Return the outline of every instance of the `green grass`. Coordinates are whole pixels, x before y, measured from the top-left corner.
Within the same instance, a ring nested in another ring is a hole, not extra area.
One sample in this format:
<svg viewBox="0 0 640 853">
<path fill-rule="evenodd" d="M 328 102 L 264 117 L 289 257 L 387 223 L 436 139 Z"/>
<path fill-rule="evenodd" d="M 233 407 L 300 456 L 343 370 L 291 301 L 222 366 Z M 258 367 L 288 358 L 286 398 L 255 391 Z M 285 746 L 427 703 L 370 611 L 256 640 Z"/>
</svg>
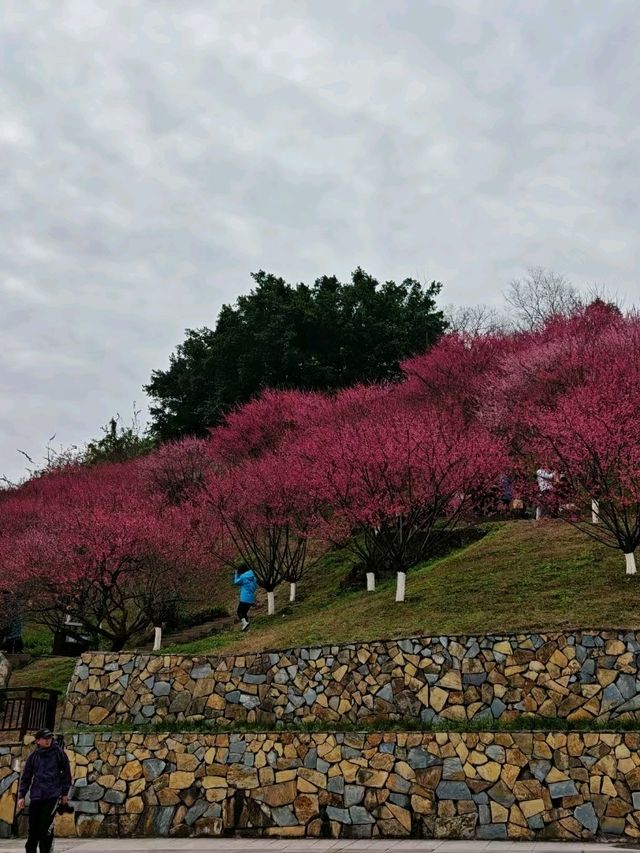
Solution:
<svg viewBox="0 0 640 853">
<path fill-rule="evenodd" d="M 310 733 L 317 732 L 401 732 L 405 731 L 428 732 L 499 732 L 568 731 L 609 732 L 639 731 L 640 721 L 632 718 L 603 721 L 591 720 L 569 721 L 565 718 L 547 717 L 524 714 L 512 720 L 507 721 L 484 719 L 460 722 L 444 721 L 425 723 L 415 719 L 407 719 L 399 721 L 377 720 L 370 722 L 336 722 L 328 724 L 324 721 L 309 723 L 253 723 L 237 722 L 231 725 L 217 726 L 214 720 L 185 721 L 172 723 L 162 723 L 138 726 L 133 730 L 130 723 L 115 724 L 108 726 L 82 726 L 66 730 L 70 732 L 166 733 L 253 733 L 278 731 Z"/>
<path fill-rule="evenodd" d="M 53 636 L 49 628 L 35 623 L 28 622 L 25 626 L 23 634 L 24 648 L 24 652 L 36 656 L 43 655 L 47 655 L 51 653 L 53 641 Z"/>
<path fill-rule="evenodd" d="M 574 628 L 640 627 L 640 576 L 626 577 L 621 553 L 600 545 L 568 525 L 558 521 L 535 522 L 527 520 L 492 524 L 487 536 L 465 548 L 415 568 L 408 574 L 406 602 L 394 602 L 395 578 L 379 583 L 375 593 L 342 590 L 341 582 L 351 566 L 352 558 L 347 552 L 333 552 L 298 584 L 299 602 L 288 605 L 288 583 L 276 590 L 277 614 L 267 618 L 264 603 L 253 618 L 250 632 L 230 631 L 190 643 L 167 647 L 166 651 L 188 654 L 215 652 L 235 653 L 425 634 L 465 634 Z"/>
<path fill-rule="evenodd" d="M 9 685 L 11 687 L 25 687 L 30 686 L 56 690 L 65 693 L 76 663 L 76 659 L 67 657 L 49 657 L 47 658 L 38 658 L 26 666 L 12 673 Z"/>
</svg>

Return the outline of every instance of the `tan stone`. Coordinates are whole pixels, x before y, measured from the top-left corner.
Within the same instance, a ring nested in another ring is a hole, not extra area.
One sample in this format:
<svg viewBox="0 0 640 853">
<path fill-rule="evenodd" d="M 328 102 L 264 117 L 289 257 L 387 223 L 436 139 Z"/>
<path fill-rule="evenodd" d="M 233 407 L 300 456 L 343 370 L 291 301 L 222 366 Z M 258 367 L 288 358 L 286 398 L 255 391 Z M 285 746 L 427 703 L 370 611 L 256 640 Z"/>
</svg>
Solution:
<svg viewBox="0 0 640 853">
<path fill-rule="evenodd" d="M 300 823 L 306 825 L 310 819 L 317 815 L 319 811 L 319 803 L 317 795 L 309 794 L 299 794 L 294 801 L 294 811 Z"/>
<path fill-rule="evenodd" d="M 445 705 L 448 699 L 448 692 L 438 687 L 434 687 L 430 692 L 430 705 L 438 714 Z"/>
<path fill-rule="evenodd" d="M 255 769 L 242 766 L 234 766 L 230 766 L 227 778 L 229 786 L 237 788 L 241 788 L 248 789 L 257 788 L 259 784 L 258 777 L 258 773 Z"/>
<path fill-rule="evenodd" d="M 494 782 L 500 777 L 501 769 L 501 765 L 493 761 L 477 766 L 477 771 L 479 776 L 487 781 Z"/>
<path fill-rule="evenodd" d="M 317 788 L 325 789 L 327 784 L 327 780 L 324 774 L 318 771 L 303 767 L 298 769 L 298 779 L 305 780 Z M 356 765 L 352 765 L 353 769 L 353 777 L 351 781 L 355 780 L 355 775 L 360 768 Z M 348 762 L 341 762 L 339 766 L 342 770 L 344 764 L 348 764 Z M 346 780 L 347 777 L 343 770 Z"/>
<path fill-rule="evenodd" d="M 376 788 L 380 788 L 384 786 L 387 780 L 389 774 L 384 771 L 374 771 L 363 768 L 359 768 L 359 772 L 357 774 L 357 779 L 358 783 L 367 787 Z"/>
<path fill-rule="evenodd" d="M 195 775 L 193 772 L 181 771 L 175 771 L 170 773 L 169 778 L 169 787 L 176 790 L 181 790 L 189 787 L 195 782 Z"/>
<path fill-rule="evenodd" d="M 129 797 L 133 797 L 143 792 L 147 786 L 147 782 L 146 779 L 142 778 L 129 783 L 128 792 Z"/>
<path fill-rule="evenodd" d="M 218 788 L 227 788 L 227 782 L 226 777 L 222 776 L 215 776 L 207 775 L 202 778 L 201 782 L 203 789 Z"/>
<path fill-rule="evenodd" d="M 206 706 L 214 710 L 223 710 L 226 704 L 224 698 L 214 693 L 212 693 L 207 700 Z"/>
<path fill-rule="evenodd" d="M 458 670 L 449 670 L 438 682 L 438 686 L 445 689 L 459 691 L 462 689 L 461 672 Z"/>
<path fill-rule="evenodd" d="M 178 753 L 176 756 L 176 765 L 178 771 L 195 771 L 199 763 L 195 755 L 188 753 Z"/>
<path fill-rule="evenodd" d="M 125 812 L 129 814 L 141 814 L 144 810 L 144 803 L 142 797 L 138 796 L 134 796 L 126 800 L 125 807 Z"/>
<path fill-rule="evenodd" d="M 131 761 L 124 765 L 120 772 L 120 778 L 127 781 L 131 781 L 142 777 L 143 773 L 143 769 L 141 763 L 137 759 Z"/>
<path fill-rule="evenodd" d="M 411 815 L 410 811 L 392 803 L 387 803 L 386 807 L 389 809 L 393 816 L 403 828 L 406 832 L 410 832 L 411 828 Z"/>
<path fill-rule="evenodd" d="M 434 814 L 435 808 L 434 799 L 418 795 L 411 795 L 411 806 L 413 811 L 418 814 L 427 815 Z"/>
<path fill-rule="evenodd" d="M 505 807 L 495 801 L 491 801 L 491 817 L 493 823 L 507 823 L 509 816 L 509 810 Z"/>
<path fill-rule="evenodd" d="M 286 805 L 292 803 L 298 794 L 296 782 L 294 779 L 286 782 L 278 783 L 265 787 L 258 787 L 252 791 L 252 798 L 263 802 L 272 807 Z"/>
<path fill-rule="evenodd" d="M 99 725 L 105 718 L 109 716 L 109 711 L 101 706 L 94 706 L 89 712 L 88 718 L 90 725 Z"/>
<path fill-rule="evenodd" d="M 527 818 L 531 817 L 544 811 L 545 808 L 543 799 L 536 799 L 532 800 L 527 800 L 519 802 L 519 806 L 524 816 Z"/>
</svg>

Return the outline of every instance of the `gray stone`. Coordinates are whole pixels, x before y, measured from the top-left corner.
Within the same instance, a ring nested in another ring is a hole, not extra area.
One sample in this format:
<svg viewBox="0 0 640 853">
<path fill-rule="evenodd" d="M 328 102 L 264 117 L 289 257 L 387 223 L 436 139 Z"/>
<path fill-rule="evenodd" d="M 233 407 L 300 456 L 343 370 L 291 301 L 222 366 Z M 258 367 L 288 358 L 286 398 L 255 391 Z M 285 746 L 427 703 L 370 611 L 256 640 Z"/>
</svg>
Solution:
<svg viewBox="0 0 640 853">
<path fill-rule="evenodd" d="M 393 703 L 394 699 L 393 692 L 391 684 L 386 684 L 377 692 L 376 697 L 385 701 L 389 703 Z"/>
<path fill-rule="evenodd" d="M 78 665 L 75 672 L 78 680 L 86 680 L 89 676 L 89 669 L 87 665 L 83 663 Z"/>
<path fill-rule="evenodd" d="M 345 824 L 351 824 L 351 818 L 349 810 L 332 806 L 327 806 L 327 815 L 329 819 Z"/>
<path fill-rule="evenodd" d="M 527 823 L 530 829 L 535 830 L 540 830 L 544 828 L 544 819 L 542 814 L 540 813 L 527 818 Z"/>
<path fill-rule="evenodd" d="M 596 832 L 598 828 L 598 819 L 593 806 L 592 802 L 587 802 L 575 808 L 573 813 L 575 818 L 588 830 L 592 833 Z"/>
<path fill-rule="evenodd" d="M 472 799 L 471 793 L 466 783 L 461 781 L 443 781 L 438 786 L 436 791 L 437 797 L 441 800 L 451 799 L 452 800 L 468 800 Z"/>
<path fill-rule="evenodd" d="M 99 806 L 98 802 L 94 801 L 77 801 L 73 800 L 73 805 L 75 812 L 79 814 L 99 814 Z"/>
<path fill-rule="evenodd" d="M 624 700 L 622 695 L 615 684 L 610 684 L 604 689 L 601 704 L 601 712 L 605 712 L 622 703 Z"/>
<path fill-rule="evenodd" d="M 491 759 L 500 763 L 504 763 L 505 759 L 505 752 L 504 747 L 495 744 L 491 744 L 486 747 L 485 752 L 487 756 Z"/>
<path fill-rule="evenodd" d="M 117 791 L 112 789 L 106 791 L 104 798 L 104 801 L 108 803 L 115 804 L 121 804 L 125 801 L 126 797 L 126 792 Z"/>
<path fill-rule="evenodd" d="M 374 818 L 363 806 L 354 805 L 349 810 L 350 822 L 355 825 L 366 825 L 376 823 Z"/>
<path fill-rule="evenodd" d="M 161 696 L 165 696 L 169 695 L 171 688 L 169 683 L 160 681 L 156 682 L 153 688 L 153 695 L 157 697 Z"/>
<path fill-rule="evenodd" d="M 491 823 L 491 814 L 489 806 L 481 803 L 478 807 L 479 815 L 479 820 L 481 824 L 486 824 Z"/>
<path fill-rule="evenodd" d="M 210 663 L 203 663 L 197 665 L 193 667 L 190 673 L 190 677 L 195 680 L 197 680 L 210 677 L 212 675 L 213 671 Z"/>
<path fill-rule="evenodd" d="M 551 762 L 547 760 L 532 760 L 530 763 L 530 767 L 535 779 L 542 783 L 546 778 L 551 768 Z"/>
<path fill-rule="evenodd" d="M 293 811 L 292 806 L 289 805 L 274 807 L 270 810 L 275 821 L 278 826 L 292 826 L 297 825 L 298 821 Z"/>
<path fill-rule="evenodd" d="M 499 719 L 502 715 L 506 709 L 506 704 L 502 700 L 498 698 L 494 698 L 492 702 L 490 707 L 492 715 L 495 719 Z"/>
<path fill-rule="evenodd" d="M 245 683 L 250 684 L 256 685 L 264 683 L 267 681 L 267 674 L 259 674 L 245 673 L 242 679 Z"/>
<path fill-rule="evenodd" d="M 389 802 L 390 802 L 404 808 L 408 807 L 409 803 L 409 797 L 405 794 L 400 793 L 396 792 L 392 792 L 389 796 Z"/>
<path fill-rule="evenodd" d="M 344 786 L 344 803 L 346 808 L 349 808 L 361 802 L 365 793 L 365 788 L 362 786 L 349 784 Z"/>
<path fill-rule="evenodd" d="M 153 717 L 156 710 L 154 705 L 144 705 L 141 710 L 143 717 L 148 718 Z"/>
<path fill-rule="evenodd" d="M 303 693 L 303 698 L 305 702 L 308 706 L 311 706 L 316 702 L 317 694 L 315 690 L 310 688 Z"/>
<path fill-rule="evenodd" d="M 632 793 L 632 797 L 633 805 L 634 810 L 640 810 L 640 791 L 636 791 Z"/>
<path fill-rule="evenodd" d="M 379 751 L 382 753 L 393 754 L 395 753 L 395 749 L 396 747 L 394 743 L 388 742 L 383 742 L 379 747 Z"/>
<path fill-rule="evenodd" d="M 635 711 L 640 709 L 640 695 L 636 695 L 631 699 L 618 707 L 616 710 L 616 715 L 620 714 L 627 711 Z"/>
<path fill-rule="evenodd" d="M 333 793 L 340 794 L 344 793 L 345 784 L 343 776 L 335 776 L 328 779 L 327 790 Z"/>
<path fill-rule="evenodd" d="M 304 758 L 303 765 L 305 768 L 312 769 L 316 769 L 317 753 L 316 748 L 310 748 Z"/>
<path fill-rule="evenodd" d="M 123 674 L 123 675 L 119 677 L 118 681 L 121 686 L 125 689 L 127 688 L 129 681 L 130 677 L 129 674 Z"/>
<path fill-rule="evenodd" d="M 328 762 L 322 759 L 318 758 L 316 764 L 316 769 L 320 772 L 324 774 L 328 772 L 330 765 Z"/>
<path fill-rule="evenodd" d="M 166 765 L 164 761 L 152 758 L 143 760 L 142 764 L 145 777 L 148 781 L 152 781 L 159 777 L 164 771 Z"/>
<path fill-rule="evenodd" d="M 503 823 L 499 824 L 489 824 L 481 825 L 477 828 L 476 837 L 483 840 L 506 840 L 507 836 L 507 831 L 506 824 Z"/>
<path fill-rule="evenodd" d="M 548 784 L 550 794 L 552 798 L 558 798 L 577 795 L 578 791 L 573 780 L 568 780 Z"/>
<path fill-rule="evenodd" d="M 414 747 L 409 750 L 408 755 L 408 761 L 412 768 L 417 769 L 425 768 L 442 763 L 442 760 L 418 747 Z"/>
<path fill-rule="evenodd" d="M 445 758 L 443 762 L 443 773 L 442 778 L 445 780 L 449 780 L 461 774 L 464 774 L 462 762 L 458 757 L 451 757 L 449 758 Z"/>
<path fill-rule="evenodd" d="M 239 704 L 241 695 L 239 690 L 233 690 L 226 694 L 224 698 L 228 702 L 234 704 Z"/>
<path fill-rule="evenodd" d="M 91 783 L 82 788 L 76 787 L 76 792 L 74 798 L 75 800 L 92 801 L 98 801 L 104 796 L 105 790 L 102 786 L 96 783 Z"/>
<path fill-rule="evenodd" d="M 477 686 L 482 684 L 486 681 L 488 676 L 486 672 L 481 672 L 479 673 L 463 673 L 462 677 L 462 681 L 463 685 L 473 685 Z"/>
<path fill-rule="evenodd" d="M 152 825 L 154 834 L 162 836 L 163 835 L 168 835 L 169 829 L 170 829 L 175 807 L 173 806 L 163 806 L 161 807 L 156 807 Z"/>
</svg>

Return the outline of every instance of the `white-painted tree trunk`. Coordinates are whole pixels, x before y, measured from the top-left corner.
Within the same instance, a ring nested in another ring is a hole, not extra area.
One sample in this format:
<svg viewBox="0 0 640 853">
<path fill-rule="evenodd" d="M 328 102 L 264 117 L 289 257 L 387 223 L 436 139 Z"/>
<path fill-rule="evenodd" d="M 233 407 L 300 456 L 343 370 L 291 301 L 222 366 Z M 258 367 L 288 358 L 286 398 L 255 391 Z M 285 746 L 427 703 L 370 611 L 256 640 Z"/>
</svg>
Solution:
<svg viewBox="0 0 640 853">
<path fill-rule="evenodd" d="M 592 523 L 595 524 L 599 523 L 600 519 L 599 518 L 599 503 L 597 499 L 592 499 L 591 503 Z"/>
<path fill-rule="evenodd" d="M 296 592 L 297 588 L 295 582 L 291 582 L 290 585 L 290 592 L 289 601 L 291 602 L 295 602 L 296 600 Z"/>
<path fill-rule="evenodd" d="M 537 521 L 541 519 L 542 517 L 542 509 L 541 505 L 536 507 L 536 511 L 535 520 Z"/>
<path fill-rule="evenodd" d="M 406 572 L 397 572 L 397 580 L 395 602 L 404 602 L 405 598 L 406 578 Z"/>
<path fill-rule="evenodd" d="M 159 651 L 161 647 L 162 639 L 162 628 L 157 626 L 154 629 L 154 638 L 153 651 Z"/>
<path fill-rule="evenodd" d="M 366 586 L 367 592 L 375 591 L 375 573 L 371 572 L 366 572 Z"/>
<path fill-rule="evenodd" d="M 274 591 L 268 591 L 267 593 L 268 615 L 271 616 L 275 614 L 275 598 Z"/>
<path fill-rule="evenodd" d="M 636 575 L 636 565 L 635 556 L 633 552 L 624 555 L 626 563 L 626 575 Z"/>
</svg>

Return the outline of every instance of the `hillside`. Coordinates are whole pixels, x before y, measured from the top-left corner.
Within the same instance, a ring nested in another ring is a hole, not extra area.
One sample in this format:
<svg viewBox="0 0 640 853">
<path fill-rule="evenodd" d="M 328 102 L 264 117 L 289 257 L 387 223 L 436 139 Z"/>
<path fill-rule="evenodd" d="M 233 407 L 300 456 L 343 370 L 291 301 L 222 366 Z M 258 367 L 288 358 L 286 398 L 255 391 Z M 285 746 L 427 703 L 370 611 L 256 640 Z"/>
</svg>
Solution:
<svg viewBox="0 0 640 853">
<path fill-rule="evenodd" d="M 380 583 L 375 593 L 341 591 L 340 582 L 348 570 L 348 558 L 341 552 L 332 553 L 299 584 L 299 600 L 293 607 L 288 604 L 288 584 L 276 591 L 277 616 L 268 618 L 263 605 L 255 615 L 250 631 L 241 635 L 237 629 L 191 643 L 169 646 L 172 651 L 190 653 L 213 651 L 238 652 L 312 644 L 326 644 L 414 634 L 449 634 L 575 627 L 640 627 L 640 577 L 626 577 L 622 554 L 599 545 L 564 523 L 553 521 L 534 522 L 526 520 L 494 524 L 485 538 L 441 559 L 420 566 L 408 574 L 406 603 L 394 603 L 395 580 Z"/>
<path fill-rule="evenodd" d="M 626 577 L 622 555 L 595 543 L 564 523 L 550 521 L 534 522 L 526 520 L 492 524 L 486 537 L 445 557 L 423 564 L 408 574 L 406 603 L 395 604 L 395 579 L 379 583 L 375 593 L 344 590 L 341 585 L 350 568 L 351 556 L 339 551 L 327 555 L 298 586 L 298 602 L 290 606 L 286 583 L 276 592 L 277 616 L 267 617 L 265 595 L 260 591 L 250 631 L 242 635 L 237 628 L 185 643 L 167 643 L 163 650 L 186 654 L 253 651 L 303 645 L 337 643 L 416 634 L 459 634 L 576 627 L 640 627 L 640 577 Z M 74 666 L 71 659 L 38 660 L 13 675 L 11 686 L 34 684 L 62 689 Z M 236 593 L 229 580 L 229 585 L 217 583 L 210 599 L 201 601 L 203 605 L 223 605 L 233 613 Z"/>
</svg>

